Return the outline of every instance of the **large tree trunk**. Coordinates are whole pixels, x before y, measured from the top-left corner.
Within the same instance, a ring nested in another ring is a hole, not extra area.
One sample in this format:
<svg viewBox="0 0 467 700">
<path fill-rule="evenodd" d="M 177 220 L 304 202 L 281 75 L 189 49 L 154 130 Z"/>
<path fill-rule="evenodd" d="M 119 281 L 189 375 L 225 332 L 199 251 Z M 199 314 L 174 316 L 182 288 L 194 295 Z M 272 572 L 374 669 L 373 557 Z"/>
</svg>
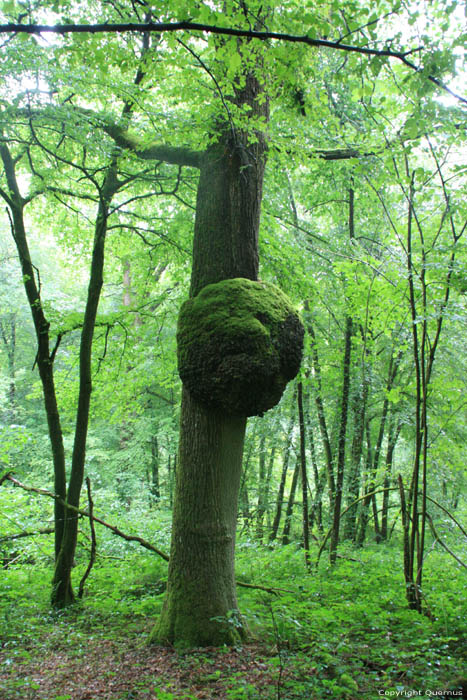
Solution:
<svg viewBox="0 0 467 700">
<path fill-rule="evenodd" d="M 185 646 L 220 645 L 238 640 L 242 628 L 228 622 L 228 615 L 237 609 L 234 569 L 234 553 L 238 495 L 246 417 L 229 417 L 202 407 L 184 390 L 183 394 L 178 467 L 176 477 L 172 546 L 170 556 L 168 589 L 161 617 L 154 633 L 154 640 Z"/>
<path fill-rule="evenodd" d="M 171 549 L 167 592 L 161 616 L 152 634 L 152 641 L 188 646 L 231 644 L 245 633 L 237 611 L 234 570 L 234 553 L 238 494 L 240 483 L 246 418 L 231 416 L 204 408 L 184 390 L 182 400 L 179 453 L 176 481 Z M 250 141 L 246 133 L 229 129 L 214 146 L 207 150 L 201 163 L 194 236 L 191 296 L 196 296 L 205 285 L 226 279 L 240 277 L 256 280 L 258 272 L 258 236 L 265 157 L 265 141 L 261 133 Z M 262 88 L 254 75 L 248 74 L 244 88 L 237 95 L 238 104 L 248 104 L 256 114 L 267 116 L 267 105 L 258 105 L 257 98 Z"/>
</svg>

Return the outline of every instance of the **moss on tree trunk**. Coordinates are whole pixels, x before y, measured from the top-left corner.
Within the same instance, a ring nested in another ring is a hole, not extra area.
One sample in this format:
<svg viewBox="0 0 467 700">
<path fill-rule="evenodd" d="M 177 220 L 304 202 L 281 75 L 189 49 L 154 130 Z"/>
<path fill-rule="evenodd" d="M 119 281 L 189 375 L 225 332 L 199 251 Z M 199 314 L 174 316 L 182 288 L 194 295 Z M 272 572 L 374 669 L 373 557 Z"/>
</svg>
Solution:
<svg viewBox="0 0 467 700">
<path fill-rule="evenodd" d="M 168 588 L 161 617 L 152 635 L 152 641 L 186 647 L 210 645 L 232 644 L 245 634 L 237 610 L 234 568 L 234 555 L 238 492 L 240 483 L 242 456 L 246 418 L 226 415 L 201 407 L 184 389 L 179 452 L 180 457 L 176 478 L 176 495 L 174 507 L 172 541 L 170 558 Z"/>
<path fill-rule="evenodd" d="M 231 644 L 246 634 L 237 612 L 234 566 L 234 554 L 238 496 L 240 481 L 246 417 L 227 413 L 200 404 L 184 389 L 182 399 L 179 450 L 175 488 L 172 539 L 167 591 L 161 616 L 151 636 L 151 641 L 185 647 Z M 258 235 L 266 148 L 263 135 L 258 133 L 251 144 L 247 133 L 237 131 L 233 134 L 229 131 L 204 153 L 200 167 L 193 249 L 193 263 L 190 296 L 195 297 L 206 285 L 237 277 L 256 280 L 258 272 Z M 250 73 L 238 102 L 250 104 L 256 114 L 267 112 L 267 103 L 257 103 L 257 96 L 262 90 L 255 76 Z"/>
</svg>

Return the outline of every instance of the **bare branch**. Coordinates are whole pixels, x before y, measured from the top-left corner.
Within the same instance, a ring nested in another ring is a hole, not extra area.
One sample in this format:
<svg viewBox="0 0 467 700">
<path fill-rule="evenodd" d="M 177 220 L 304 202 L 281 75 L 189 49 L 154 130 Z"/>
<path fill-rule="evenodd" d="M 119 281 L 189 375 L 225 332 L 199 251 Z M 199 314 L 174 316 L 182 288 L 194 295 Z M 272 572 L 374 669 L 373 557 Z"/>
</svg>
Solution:
<svg viewBox="0 0 467 700">
<path fill-rule="evenodd" d="M 200 168 L 202 152 L 193 151 L 188 148 L 167 146 L 167 145 L 156 144 L 144 147 L 140 144 L 120 126 L 108 123 L 103 125 L 104 131 L 112 138 L 119 147 L 130 151 L 143 160 L 157 160 L 181 166 L 188 166 Z"/>
<path fill-rule="evenodd" d="M 438 542 L 458 563 L 462 566 L 467 569 L 467 565 L 455 554 L 450 550 L 446 544 L 442 541 L 437 532 L 434 526 L 432 518 L 427 512 L 425 517 L 427 517 L 432 534 L 436 542 Z"/>
<path fill-rule="evenodd" d="M 25 485 L 14 478 L 10 473 L 6 473 L 1 478 L 0 483 L 6 480 L 10 480 L 14 485 L 27 491 L 36 493 L 59 501 L 63 503 L 65 507 L 83 516 L 87 517 L 93 522 L 97 522 L 109 529 L 115 534 L 128 541 L 135 541 L 147 549 L 157 554 L 165 560 L 169 562 L 169 556 L 164 552 L 158 549 L 141 537 L 124 533 L 116 527 L 93 515 L 90 507 L 89 511 L 82 510 L 69 504 L 61 499 L 55 494 L 49 491 Z M 268 587 L 237 581 L 236 584 L 241 587 L 260 590 L 270 593 L 288 592 L 293 593 L 291 590 Z M 88 489 L 88 497 L 90 500 L 90 493 Z"/>
<path fill-rule="evenodd" d="M 14 485 L 27 491 L 51 498 L 60 502 L 68 509 L 78 514 L 92 519 L 110 530 L 115 534 L 128 541 L 133 541 L 137 542 L 142 546 L 151 551 L 157 554 L 167 561 L 169 560 L 169 556 L 139 536 L 123 533 L 119 528 L 106 522 L 100 518 L 91 514 L 87 511 L 71 505 L 57 495 L 47 490 L 25 485 L 10 475 L 6 474 L 2 479 L 11 481 Z"/>
<path fill-rule="evenodd" d="M 26 531 L 19 533 L 4 536 L 0 537 L 0 543 L 2 542 L 14 540 L 22 538 L 30 537 L 42 534 L 50 534 L 54 533 L 54 527 L 47 527 L 49 528 L 44 528 L 34 531 Z"/>
<path fill-rule="evenodd" d="M 84 592 L 84 586 L 87 579 L 95 562 L 97 545 L 94 523 L 93 514 L 94 505 L 91 493 L 91 486 L 89 477 L 86 477 L 86 481 L 89 510 L 89 518 L 91 534 L 91 545 L 90 560 L 81 580 L 79 586 L 78 598 L 82 599 Z"/>
</svg>

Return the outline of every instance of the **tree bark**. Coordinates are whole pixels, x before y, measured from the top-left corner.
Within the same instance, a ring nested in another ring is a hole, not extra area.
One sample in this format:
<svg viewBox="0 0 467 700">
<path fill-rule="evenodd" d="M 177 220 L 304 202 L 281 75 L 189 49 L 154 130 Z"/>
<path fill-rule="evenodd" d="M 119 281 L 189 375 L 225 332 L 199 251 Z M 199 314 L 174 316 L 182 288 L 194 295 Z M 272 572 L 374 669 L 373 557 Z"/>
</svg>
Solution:
<svg viewBox="0 0 467 700">
<path fill-rule="evenodd" d="M 167 592 L 161 617 L 153 634 L 153 641 L 176 643 L 180 646 L 219 645 L 240 638 L 242 628 L 228 624 L 229 612 L 237 610 L 234 569 L 234 554 L 238 491 L 240 483 L 241 464 L 246 417 L 229 417 L 202 407 L 184 389 L 183 394 L 178 467 L 176 477 L 172 543 L 170 557 Z"/>
<path fill-rule="evenodd" d="M 322 513 L 322 500 L 327 478 L 326 467 L 322 468 L 321 473 L 319 473 L 314 438 L 313 429 L 310 412 L 309 397 L 305 405 L 306 420 L 310 449 L 311 463 L 313 472 L 314 486 L 314 495 L 312 498 L 309 516 L 309 524 L 310 532 L 312 532 L 316 520 L 319 532 L 323 532 Z"/>
<path fill-rule="evenodd" d="M 353 328 L 353 323 L 351 317 L 347 315 L 344 345 L 343 376 L 341 414 L 338 445 L 337 460 L 336 490 L 333 502 L 334 507 L 333 512 L 333 526 L 331 535 L 330 550 L 330 562 L 333 566 L 336 561 L 340 527 L 341 509 L 343 491 L 345 460 L 345 448 L 349 397 L 350 377 L 351 351 Z"/>
<path fill-rule="evenodd" d="M 334 497 L 336 488 L 334 472 L 332 448 L 327 425 L 322 394 L 321 369 L 313 324 L 308 318 L 307 326 L 312 342 L 311 348 L 312 356 L 312 361 L 315 374 L 315 379 L 312 385 L 312 389 L 314 394 L 321 436 L 324 450 L 327 479 L 328 493 L 331 513 L 333 511 Z"/>
<path fill-rule="evenodd" d="M 159 448 L 157 436 L 157 432 L 151 436 L 151 465 L 150 484 L 151 502 L 157 503 L 160 499 L 161 494 L 160 491 L 160 484 L 159 465 L 160 461 Z"/>
<path fill-rule="evenodd" d="M 290 534 L 292 517 L 296 491 L 300 469 L 300 461 L 297 457 L 294 471 L 286 511 L 282 539 L 282 544 L 286 545 L 290 543 Z"/>
<path fill-rule="evenodd" d="M 264 534 L 264 516 L 266 508 L 265 499 L 266 473 L 266 438 L 264 432 L 260 439 L 259 450 L 258 475 L 258 493 L 256 515 L 256 537 L 260 543 L 262 542 Z"/>
<path fill-rule="evenodd" d="M 399 420 L 395 426 L 396 421 L 395 417 L 392 413 L 388 431 L 387 444 L 385 463 L 385 471 L 383 487 L 384 487 L 382 504 L 381 527 L 380 534 L 383 541 L 388 540 L 388 523 L 389 501 L 389 491 L 393 461 L 395 447 L 402 427 L 402 424 Z"/>
<path fill-rule="evenodd" d="M 92 364 L 92 346 L 97 313 L 103 281 L 104 256 L 107 227 L 108 208 L 113 196 L 118 188 L 118 182 L 116 177 L 117 161 L 115 156 L 108 169 L 101 192 L 95 228 L 89 285 L 80 344 L 79 363 L 79 391 L 71 469 L 67 493 L 67 503 L 78 508 L 84 475 L 84 468 L 92 386 L 91 368 Z M 76 546 L 78 530 L 78 513 L 68 509 L 65 516 L 65 522 L 60 551 L 56 561 L 52 587 L 52 605 L 61 608 L 73 602 L 75 598 L 71 584 L 71 574 Z"/>
<path fill-rule="evenodd" d="M 336 561 L 339 537 L 342 499 L 343 495 L 345 460 L 346 434 L 350 388 L 352 337 L 353 335 L 353 321 L 351 316 L 347 314 L 344 341 L 343 375 L 341 409 L 337 456 L 337 464 L 336 487 L 334 500 L 333 523 L 330 546 L 330 564 L 334 565 Z M 351 242 L 354 238 L 354 189 L 350 186 L 349 193 L 349 212 L 348 216 L 349 236 Z"/>
<path fill-rule="evenodd" d="M 347 486 L 347 504 L 348 506 L 357 500 L 360 490 L 362 475 L 362 468 L 361 468 L 367 405 L 370 383 L 370 370 L 367 365 L 366 358 L 367 350 L 365 350 L 362 359 L 361 370 L 361 392 L 359 388 L 355 393 L 353 401 L 354 426 L 353 431 L 353 438 L 351 448 L 351 456 L 350 467 Z M 358 506 L 354 505 L 349 508 L 345 521 L 344 532 L 344 537 L 354 540 L 356 535 L 356 526 Z"/>
<path fill-rule="evenodd" d="M 280 482 L 277 496 L 275 514 L 269 538 L 269 541 L 272 542 L 276 539 L 280 523 L 284 498 L 285 486 L 291 450 L 293 429 L 295 420 L 293 410 L 295 406 L 295 391 L 292 397 L 292 411 L 288 428 L 284 450 L 284 455 Z"/>
<path fill-rule="evenodd" d="M 265 491 L 264 496 L 265 507 L 266 521 L 266 526 L 268 533 L 272 525 L 271 524 L 270 497 L 272 476 L 274 465 L 276 450 L 276 444 L 274 444 L 271 449 L 269 457 L 266 475 Z"/>
<path fill-rule="evenodd" d="M 55 351 L 50 351 L 49 323 L 43 309 L 41 296 L 40 281 L 36 282 L 36 269 L 32 262 L 28 244 L 24 219 L 25 202 L 20 193 L 16 177 L 15 165 L 7 146 L 3 144 L 0 148 L 0 156 L 4 166 L 9 193 L 0 192 L 8 205 L 11 216 L 11 228 L 21 266 L 24 286 L 33 320 L 37 342 L 37 350 L 36 359 L 42 386 L 49 438 L 51 446 L 54 472 L 54 491 L 60 498 L 65 499 L 66 489 L 65 455 L 61 425 L 54 382 L 53 366 Z M 64 529 L 65 511 L 63 504 L 56 500 L 54 505 L 55 557 L 59 554 Z"/>
<path fill-rule="evenodd" d="M 309 540 L 309 523 L 308 500 L 308 482 L 307 473 L 306 450 L 306 443 L 305 422 L 303 402 L 303 385 L 299 380 L 297 390 L 297 398 L 299 422 L 300 440 L 300 467 L 302 490 L 302 522 L 303 544 L 305 555 L 305 561 L 306 569 L 310 571 L 311 567 Z"/>
<path fill-rule="evenodd" d="M 182 398 L 179 452 L 174 503 L 172 539 L 167 591 L 161 616 L 151 636 L 152 641 L 184 647 L 209 645 L 232 644 L 246 634 L 238 612 L 234 572 L 234 553 L 238 495 L 240 484 L 246 418 L 226 415 L 219 411 L 208 410 L 193 399 L 184 388 Z M 230 126 L 220 137 L 218 143 L 210 147 L 202 157 L 198 187 L 193 249 L 193 262 L 190 295 L 195 296 L 206 285 L 230 278 L 242 277 L 255 280 L 258 273 L 258 236 L 266 149 L 265 138 L 257 132 L 254 139 Z M 256 77 L 251 72 L 245 78 L 245 86 L 235 94 L 238 105 L 249 105 L 253 113 L 267 118 L 267 102 L 258 100 L 263 88 Z"/>
</svg>

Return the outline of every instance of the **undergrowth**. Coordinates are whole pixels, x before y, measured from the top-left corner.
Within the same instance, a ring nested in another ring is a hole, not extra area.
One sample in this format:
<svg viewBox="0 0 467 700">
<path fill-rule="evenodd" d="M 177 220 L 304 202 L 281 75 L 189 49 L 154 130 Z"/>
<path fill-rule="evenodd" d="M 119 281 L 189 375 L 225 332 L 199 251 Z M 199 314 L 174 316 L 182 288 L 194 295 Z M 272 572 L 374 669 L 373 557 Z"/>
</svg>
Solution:
<svg viewBox="0 0 467 700">
<path fill-rule="evenodd" d="M 251 644 L 239 650 L 198 650 L 180 655 L 174 650 L 159 660 L 162 675 L 152 674 L 145 640 L 162 606 L 167 570 L 165 561 L 128 547 L 125 558 L 100 558 L 92 571 L 83 601 L 60 614 L 49 609 L 51 567 L 20 563 L 3 570 L 0 594 L 0 698 L 4 700 L 73 700 L 107 698 L 114 700 L 217 698 L 225 700 L 301 700 L 334 698 L 374 700 L 379 697 L 444 696 L 462 697 L 462 676 L 467 623 L 465 616 L 467 593 L 465 572 L 442 552 L 432 551 L 426 561 L 424 594 L 429 617 L 407 610 L 399 551 L 395 546 L 374 545 L 355 551 L 343 549 L 337 565 L 331 570 L 323 559 L 319 569 L 305 574 L 302 550 L 295 546 L 264 548 L 244 538 L 238 545 L 237 580 L 278 589 L 275 593 L 239 587 L 239 605 L 250 632 Z M 53 695 L 42 687 L 48 669 L 40 665 L 44 658 L 60 658 L 63 665 L 79 670 L 96 662 L 96 652 L 100 662 L 107 649 L 122 660 L 129 649 L 143 669 L 141 680 L 128 680 L 128 692 L 112 695 L 110 689 L 112 676 L 119 673 L 118 666 L 100 670 L 102 694 L 70 695 L 64 683 Z M 75 569 L 75 582 L 85 565 L 84 560 Z"/>
</svg>

